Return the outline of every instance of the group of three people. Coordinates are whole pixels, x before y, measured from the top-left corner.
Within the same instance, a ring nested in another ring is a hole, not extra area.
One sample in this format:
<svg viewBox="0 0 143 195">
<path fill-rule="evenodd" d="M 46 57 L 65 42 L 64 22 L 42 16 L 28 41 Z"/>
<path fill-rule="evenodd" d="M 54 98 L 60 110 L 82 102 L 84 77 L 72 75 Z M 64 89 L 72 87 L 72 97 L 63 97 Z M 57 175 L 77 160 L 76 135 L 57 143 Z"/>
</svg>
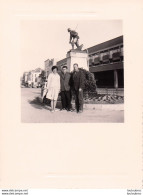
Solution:
<svg viewBox="0 0 143 195">
<path fill-rule="evenodd" d="M 75 107 L 77 112 L 79 113 L 83 112 L 83 95 L 84 83 L 84 79 L 82 71 L 79 68 L 77 63 L 76 62 L 73 66 L 73 72 L 71 73 L 70 74 L 67 70 L 67 66 L 63 66 L 62 69 L 62 70 L 58 75 L 58 68 L 57 66 L 53 66 L 52 68 L 52 72 L 49 74 L 46 86 L 46 98 L 50 99 L 51 101 L 51 112 L 54 112 L 56 107 L 57 101 L 60 92 L 62 106 L 61 110 L 73 111 L 71 102 L 72 98 L 72 94 L 74 94 L 75 100 Z"/>
</svg>

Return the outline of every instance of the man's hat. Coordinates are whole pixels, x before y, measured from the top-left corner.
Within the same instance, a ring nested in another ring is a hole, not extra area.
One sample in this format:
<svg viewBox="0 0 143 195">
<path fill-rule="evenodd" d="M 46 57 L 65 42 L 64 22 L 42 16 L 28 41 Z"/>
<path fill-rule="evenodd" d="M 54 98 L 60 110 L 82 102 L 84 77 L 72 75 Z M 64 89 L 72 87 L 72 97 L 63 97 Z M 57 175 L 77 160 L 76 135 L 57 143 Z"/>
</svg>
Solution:
<svg viewBox="0 0 143 195">
<path fill-rule="evenodd" d="M 68 27 L 68 31 L 71 31 L 70 27 L 69 29 Z"/>
</svg>

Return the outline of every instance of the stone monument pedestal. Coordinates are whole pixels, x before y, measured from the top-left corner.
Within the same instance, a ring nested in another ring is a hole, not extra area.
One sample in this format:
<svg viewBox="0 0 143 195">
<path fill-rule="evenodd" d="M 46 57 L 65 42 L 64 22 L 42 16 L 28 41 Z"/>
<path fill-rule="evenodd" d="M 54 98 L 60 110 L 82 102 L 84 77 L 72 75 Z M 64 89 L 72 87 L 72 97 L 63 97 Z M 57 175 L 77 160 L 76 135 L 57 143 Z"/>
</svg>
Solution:
<svg viewBox="0 0 143 195">
<path fill-rule="evenodd" d="M 67 64 L 68 70 L 69 72 L 73 71 L 73 64 L 77 63 L 79 68 L 82 68 L 86 70 L 89 70 L 88 57 L 88 53 L 86 51 L 74 50 L 69 50 L 71 51 L 67 52 L 67 57 L 66 55 L 67 59 Z"/>
</svg>

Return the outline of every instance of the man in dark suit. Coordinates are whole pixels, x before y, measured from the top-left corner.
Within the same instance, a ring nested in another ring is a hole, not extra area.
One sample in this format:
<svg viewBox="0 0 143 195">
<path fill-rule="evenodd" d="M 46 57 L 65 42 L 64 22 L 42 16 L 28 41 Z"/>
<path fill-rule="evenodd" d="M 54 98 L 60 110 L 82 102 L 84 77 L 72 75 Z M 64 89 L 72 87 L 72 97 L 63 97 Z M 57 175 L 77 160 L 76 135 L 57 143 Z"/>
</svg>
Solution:
<svg viewBox="0 0 143 195">
<path fill-rule="evenodd" d="M 71 77 L 70 73 L 67 72 L 67 66 L 64 66 L 63 65 L 62 70 L 60 74 L 61 91 L 61 97 L 62 107 L 61 111 L 62 110 L 72 111 L 71 106 L 71 98 L 70 83 L 70 79 Z"/>
<path fill-rule="evenodd" d="M 74 70 L 72 74 L 71 81 L 73 82 L 71 82 L 72 84 L 72 88 L 74 92 L 75 96 L 75 101 L 76 109 L 78 113 L 82 113 L 83 111 L 83 95 L 84 83 L 84 79 L 83 74 L 81 70 L 79 70 L 78 65 L 76 62 L 73 66 Z"/>
</svg>

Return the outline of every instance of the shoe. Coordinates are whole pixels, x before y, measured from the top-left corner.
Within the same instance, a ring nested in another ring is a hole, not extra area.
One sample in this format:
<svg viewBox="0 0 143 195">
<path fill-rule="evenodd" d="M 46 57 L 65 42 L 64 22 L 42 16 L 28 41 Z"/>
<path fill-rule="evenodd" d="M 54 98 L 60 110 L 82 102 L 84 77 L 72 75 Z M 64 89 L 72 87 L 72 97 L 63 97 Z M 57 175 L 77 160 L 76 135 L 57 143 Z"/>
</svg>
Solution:
<svg viewBox="0 0 143 195">
<path fill-rule="evenodd" d="M 66 110 L 67 109 L 63 108 L 61 109 L 59 110 L 62 111 Z"/>
<path fill-rule="evenodd" d="M 84 110 L 79 110 L 78 114 L 79 113 L 82 113 L 83 111 Z"/>
<path fill-rule="evenodd" d="M 70 111 L 72 112 L 76 112 L 76 109 L 75 108 L 71 108 Z"/>
<path fill-rule="evenodd" d="M 73 112 L 73 110 L 71 109 L 67 109 L 68 112 Z"/>
<path fill-rule="evenodd" d="M 54 112 L 59 111 L 58 109 L 55 109 Z"/>
</svg>

